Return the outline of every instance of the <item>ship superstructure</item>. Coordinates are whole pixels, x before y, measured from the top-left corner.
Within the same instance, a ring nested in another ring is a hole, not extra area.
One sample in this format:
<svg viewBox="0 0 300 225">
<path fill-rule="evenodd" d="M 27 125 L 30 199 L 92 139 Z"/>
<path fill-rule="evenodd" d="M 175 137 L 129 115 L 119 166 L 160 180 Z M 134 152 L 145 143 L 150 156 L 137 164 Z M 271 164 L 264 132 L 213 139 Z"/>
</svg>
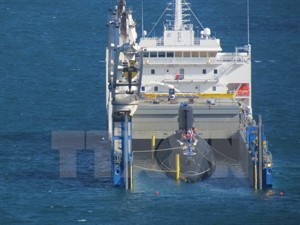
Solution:
<svg viewBox="0 0 300 225">
<path fill-rule="evenodd" d="M 153 101 L 162 105 L 168 104 L 167 108 L 172 109 L 172 104 L 187 101 L 196 106 L 196 110 L 204 106 L 204 113 L 207 105 L 211 105 L 214 109 L 223 107 L 222 110 L 229 111 L 221 114 L 235 113 L 243 113 L 243 117 L 247 119 L 250 124 L 252 122 L 251 93 L 251 48 L 250 44 L 240 47 L 236 47 L 234 51 L 229 53 L 223 53 L 221 48 L 220 39 L 213 37 L 209 28 L 204 28 L 197 34 L 187 18 L 188 13 L 191 9 L 189 4 L 181 0 L 177 0 L 167 6 L 174 11 L 174 21 L 167 21 L 164 25 L 164 32 L 162 37 L 145 37 L 140 40 L 139 47 L 143 54 L 143 76 L 140 91 L 140 97 L 145 100 L 144 103 Z M 209 139 L 229 139 L 236 130 L 235 126 L 232 131 L 231 125 L 224 127 L 224 119 L 223 117 L 218 125 L 218 119 L 217 117 L 214 126 L 223 127 L 219 129 L 212 128 L 211 124 L 202 123 L 198 125 L 203 128 L 202 133 L 203 137 Z M 174 131 L 175 127 L 171 125 L 168 129 L 157 134 L 157 138 L 164 138 Z M 135 137 L 140 138 L 147 135 L 139 131 Z M 229 112 L 236 109 L 239 112 Z M 148 126 L 146 130 L 152 130 Z M 140 105 L 141 110 L 145 107 Z M 137 115 L 137 122 L 140 122 Z M 143 104 L 148 109 L 147 104 Z M 154 108 L 160 106 L 151 106 Z M 214 110 L 210 110 L 212 114 Z"/>
<path fill-rule="evenodd" d="M 202 29 L 199 33 L 195 32 L 194 27 L 188 18 L 189 14 L 194 14 L 186 0 L 176 0 L 166 6 L 173 11 L 173 20 L 167 20 L 164 26 L 163 37 L 142 37 L 138 44 L 131 44 L 132 54 L 123 53 L 117 57 L 113 57 L 117 42 L 124 32 L 114 25 L 114 30 L 118 30 L 117 34 L 110 34 L 110 41 L 107 56 L 107 74 L 109 87 L 107 91 L 107 101 L 109 132 L 113 139 L 114 129 L 114 119 L 112 115 L 117 107 L 114 104 L 114 98 L 110 88 L 113 81 L 121 87 L 119 91 L 126 91 L 123 97 L 132 101 L 120 101 L 134 107 L 134 115 L 132 119 L 132 149 L 150 149 L 152 136 L 157 139 L 155 149 L 159 149 L 163 140 L 170 138 L 178 128 L 178 107 L 185 102 L 193 108 L 194 116 L 194 124 L 198 129 L 198 134 L 219 154 L 236 160 L 240 160 L 242 164 L 247 177 L 253 178 L 252 164 L 256 162 L 255 150 L 249 155 L 249 145 L 246 140 L 252 134 L 246 131 L 251 127 L 256 127 L 255 122 L 252 118 L 251 79 L 251 47 L 249 43 L 241 47 L 235 47 L 233 52 L 222 52 L 221 41 L 213 36 L 211 30 L 201 25 Z M 127 65 L 134 59 L 140 72 L 136 80 L 132 80 L 135 84 L 134 95 L 128 92 L 128 81 L 126 71 L 121 65 Z M 128 14 L 129 24 L 127 28 L 131 30 L 133 26 L 131 14 Z M 113 39 L 115 41 L 114 46 L 110 45 Z M 134 103 L 134 99 L 138 100 L 138 104 Z M 267 153 L 267 146 L 263 149 Z M 124 49 L 124 43 L 120 41 Z M 120 20 L 122 24 L 122 16 Z"/>
<path fill-rule="evenodd" d="M 251 50 L 250 45 L 236 48 L 234 52 L 226 53 L 222 53 L 222 49 L 220 44 L 220 40 L 212 36 L 210 28 L 205 28 L 197 35 L 193 29 L 193 25 L 184 23 L 182 19 L 182 1 L 177 0 L 176 4 L 174 25 L 164 25 L 164 37 L 142 38 L 140 42 L 140 48 L 142 49 L 144 58 L 144 71 L 142 92 L 150 94 L 168 93 L 168 87 L 174 86 L 178 90 L 178 94 L 191 93 L 199 97 L 212 98 L 234 98 L 238 100 L 243 99 L 245 104 L 251 106 L 251 95 L 250 91 L 251 87 Z"/>
</svg>

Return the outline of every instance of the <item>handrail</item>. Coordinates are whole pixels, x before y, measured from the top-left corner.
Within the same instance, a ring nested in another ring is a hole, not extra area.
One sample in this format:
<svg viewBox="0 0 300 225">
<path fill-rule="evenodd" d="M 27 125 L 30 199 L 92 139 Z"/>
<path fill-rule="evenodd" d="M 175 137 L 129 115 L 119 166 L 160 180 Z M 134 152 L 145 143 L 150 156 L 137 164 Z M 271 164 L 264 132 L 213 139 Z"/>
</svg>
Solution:
<svg viewBox="0 0 300 225">
<path fill-rule="evenodd" d="M 144 57 L 144 64 L 209 64 L 234 63 L 244 63 L 247 59 L 248 58 L 240 55 L 239 54 L 236 58 L 233 54 L 232 56 L 206 57 Z"/>
</svg>

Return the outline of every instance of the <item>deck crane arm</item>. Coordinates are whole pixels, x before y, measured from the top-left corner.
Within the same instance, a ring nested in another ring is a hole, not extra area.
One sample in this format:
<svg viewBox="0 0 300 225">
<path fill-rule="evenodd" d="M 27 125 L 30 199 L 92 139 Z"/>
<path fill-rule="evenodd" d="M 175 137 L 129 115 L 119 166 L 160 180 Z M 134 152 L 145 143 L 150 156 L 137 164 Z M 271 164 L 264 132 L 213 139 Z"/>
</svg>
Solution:
<svg viewBox="0 0 300 225">
<path fill-rule="evenodd" d="M 137 109 L 138 105 L 138 95 L 140 90 L 142 73 L 142 55 L 136 42 L 137 36 L 135 23 L 132 17 L 132 11 L 126 9 L 126 0 L 119 0 L 114 9 L 110 11 L 108 26 L 109 28 L 109 41 L 107 51 L 106 49 L 107 56 L 106 60 L 107 82 L 109 93 L 107 93 L 107 103 L 109 127 L 109 132 L 112 142 L 112 174 L 114 185 L 123 187 L 126 189 L 131 189 L 132 163 L 133 158 L 132 151 L 132 117 Z"/>
</svg>

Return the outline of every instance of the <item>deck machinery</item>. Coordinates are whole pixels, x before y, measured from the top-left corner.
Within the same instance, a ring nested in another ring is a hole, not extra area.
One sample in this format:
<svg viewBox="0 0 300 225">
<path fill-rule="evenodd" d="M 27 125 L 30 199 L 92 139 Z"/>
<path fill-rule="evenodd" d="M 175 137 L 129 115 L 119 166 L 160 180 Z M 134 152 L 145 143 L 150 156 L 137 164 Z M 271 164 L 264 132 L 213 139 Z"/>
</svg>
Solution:
<svg viewBox="0 0 300 225">
<path fill-rule="evenodd" d="M 112 173 L 114 185 L 123 187 L 127 189 L 131 188 L 130 179 L 132 175 L 132 163 L 133 159 L 132 148 L 132 117 L 137 108 L 139 88 L 141 84 L 142 58 L 137 45 L 136 40 L 137 36 L 135 28 L 135 23 L 132 18 L 132 12 L 125 10 L 125 0 L 120 0 L 114 9 L 110 11 L 110 16 L 108 24 L 109 28 L 109 38 L 108 47 L 106 51 L 106 65 L 108 90 L 107 95 L 107 109 L 109 113 L 108 125 L 110 131 L 110 136 L 112 143 Z"/>
</svg>

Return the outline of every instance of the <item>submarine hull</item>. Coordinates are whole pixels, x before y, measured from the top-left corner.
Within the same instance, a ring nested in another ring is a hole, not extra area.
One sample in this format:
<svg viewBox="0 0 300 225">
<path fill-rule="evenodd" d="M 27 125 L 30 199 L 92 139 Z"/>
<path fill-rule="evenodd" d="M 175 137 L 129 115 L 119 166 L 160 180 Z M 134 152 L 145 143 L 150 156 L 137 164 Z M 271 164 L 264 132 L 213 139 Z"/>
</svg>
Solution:
<svg viewBox="0 0 300 225">
<path fill-rule="evenodd" d="M 176 165 L 176 154 L 180 154 L 180 179 L 189 182 L 195 182 L 203 180 L 211 176 L 214 172 L 216 167 L 215 158 L 212 150 L 210 145 L 203 139 L 199 137 L 194 137 L 197 139 L 191 147 L 188 142 L 184 142 L 180 141 L 183 133 L 177 131 L 176 133 L 163 140 L 159 145 L 155 153 L 155 158 L 159 166 L 167 175 L 171 177 L 175 177 Z"/>
</svg>

